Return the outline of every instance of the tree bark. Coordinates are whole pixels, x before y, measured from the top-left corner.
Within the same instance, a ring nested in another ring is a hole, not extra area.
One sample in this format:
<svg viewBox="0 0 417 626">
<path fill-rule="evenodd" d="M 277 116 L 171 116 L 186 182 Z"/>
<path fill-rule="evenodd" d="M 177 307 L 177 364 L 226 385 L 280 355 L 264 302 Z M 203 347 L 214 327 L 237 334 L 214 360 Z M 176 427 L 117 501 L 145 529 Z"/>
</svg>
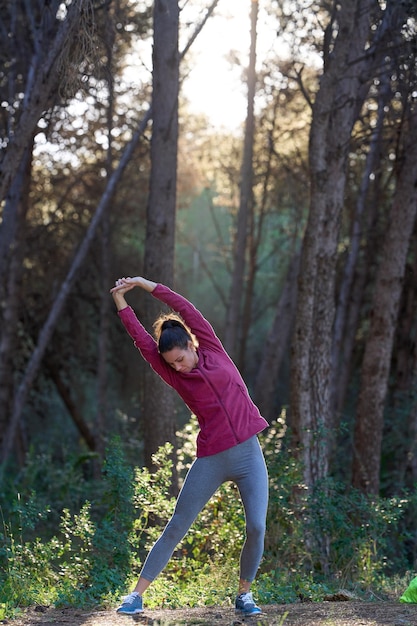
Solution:
<svg viewBox="0 0 417 626">
<path fill-rule="evenodd" d="M 100 325 L 98 341 L 97 374 L 97 406 L 95 420 L 95 444 L 100 457 L 104 458 L 105 449 L 104 444 L 108 403 L 108 350 L 111 318 L 110 313 L 111 300 L 108 296 L 108 286 L 111 282 L 111 239 L 110 212 L 106 210 L 103 216 L 100 234 L 101 258 L 101 268 L 100 277 L 102 286 L 100 304 Z M 107 119 L 107 134 L 108 144 L 106 164 L 106 176 L 108 181 L 111 177 L 114 167 L 112 135 L 113 127 L 115 94 L 114 89 L 114 71 L 113 54 L 115 39 L 114 21 L 116 17 L 114 13 L 117 7 L 113 5 L 106 14 L 105 43 L 107 62 L 107 72 L 108 98 L 106 115 Z M 97 477 L 101 469 L 98 463 L 94 463 L 94 472 Z"/>
<path fill-rule="evenodd" d="M 362 242 L 364 235 L 364 225 L 371 220 L 365 214 L 373 212 L 373 205 L 367 202 L 371 176 L 380 162 L 382 134 L 386 108 L 391 92 L 388 75 L 384 74 L 381 78 L 381 87 L 378 100 L 377 120 L 372 132 L 364 170 L 362 176 L 351 227 L 349 242 L 349 249 L 344 267 L 338 298 L 334 328 L 332 354 L 332 384 L 331 388 L 332 400 L 332 413 L 334 420 L 333 427 L 338 429 L 340 412 L 342 408 L 341 401 L 345 397 L 351 351 L 349 347 L 354 348 L 350 339 L 352 335 L 347 332 L 348 321 L 357 320 L 357 314 L 349 315 L 350 306 L 357 307 L 357 301 L 352 295 L 357 286 L 354 282 Z M 354 295 L 358 295 L 356 290 Z"/>
<path fill-rule="evenodd" d="M 30 182 L 32 162 L 32 150 L 33 142 L 31 142 L 25 152 L 16 175 L 11 185 L 5 205 L 5 219 L 7 223 L 2 235 L 4 235 L 2 245 L 2 283 L 0 289 L 2 306 L 1 315 L 0 342 L 0 433 L 6 432 L 7 426 L 7 419 L 10 414 L 13 398 L 15 379 L 15 358 L 18 342 L 19 326 L 18 322 L 21 303 L 20 290 L 25 249 L 25 226 L 26 216 L 29 204 Z M 6 233 L 10 239 L 6 240 Z"/>
<path fill-rule="evenodd" d="M 408 249 L 417 214 L 417 109 L 411 113 L 403 130 L 405 139 L 400 161 L 396 193 L 391 209 L 390 223 L 387 229 L 375 286 L 369 330 L 362 367 L 361 385 L 356 416 L 353 457 L 352 478 L 353 486 L 368 494 L 378 494 L 380 481 L 380 461 L 383 425 L 384 406 L 387 389 L 393 343 Z"/>
<path fill-rule="evenodd" d="M 351 134 L 361 103 L 366 95 L 367 67 L 366 47 L 370 34 L 372 1 L 344 0 L 340 5 L 337 34 L 332 51 L 328 58 L 314 104 L 310 136 L 309 155 L 311 194 L 308 220 L 303 243 L 298 288 L 298 297 L 292 351 L 291 376 L 291 421 L 294 449 L 299 449 L 304 468 L 304 479 L 307 486 L 312 487 L 328 475 L 332 434 L 331 429 L 331 356 L 333 325 L 335 314 L 335 280 L 340 218 L 344 200 L 347 163 Z"/>
<path fill-rule="evenodd" d="M 153 116 L 151 147 L 151 163 L 150 190 L 147 208 L 147 220 L 144 269 L 145 276 L 153 280 L 169 285 L 173 285 L 177 170 L 178 113 L 179 71 L 178 33 L 179 23 L 179 9 L 177 0 L 156 0 L 154 6 L 153 88 L 152 102 Z M 147 368 L 145 375 L 145 386 L 143 410 L 143 429 L 145 465 L 152 467 L 152 456 L 162 444 L 168 441 L 176 447 L 176 422 L 174 412 L 174 392 L 158 378 Z M 161 309 L 161 303 L 148 297 L 145 301 L 145 324 L 150 327 Z"/>
<path fill-rule="evenodd" d="M 247 113 L 245 125 L 243 156 L 240 180 L 240 197 L 236 228 L 236 235 L 234 243 L 234 260 L 229 302 L 226 319 L 226 327 L 224 335 L 224 346 L 232 358 L 236 360 L 238 355 L 237 343 L 240 337 L 239 328 L 240 330 L 242 295 L 244 291 L 244 280 L 248 235 L 249 214 L 253 209 L 253 149 L 255 126 L 254 103 L 256 88 L 256 62 L 257 22 L 259 5 L 257 0 L 251 0 L 251 37 L 247 84 L 248 89 L 247 102 Z"/>
</svg>

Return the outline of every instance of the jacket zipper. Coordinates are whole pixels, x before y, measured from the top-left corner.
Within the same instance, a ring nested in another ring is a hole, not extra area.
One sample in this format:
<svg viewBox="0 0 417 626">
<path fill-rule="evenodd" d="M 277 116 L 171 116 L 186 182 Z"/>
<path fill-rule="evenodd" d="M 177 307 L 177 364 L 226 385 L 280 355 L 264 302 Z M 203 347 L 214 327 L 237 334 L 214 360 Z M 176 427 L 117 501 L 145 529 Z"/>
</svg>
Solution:
<svg viewBox="0 0 417 626">
<path fill-rule="evenodd" d="M 223 410 L 227 418 L 229 424 L 230 430 L 231 430 L 237 444 L 241 443 L 238 437 L 231 420 L 230 415 L 217 391 L 209 379 L 205 374 L 202 368 L 199 370 L 208 385 L 212 390 Z"/>
</svg>

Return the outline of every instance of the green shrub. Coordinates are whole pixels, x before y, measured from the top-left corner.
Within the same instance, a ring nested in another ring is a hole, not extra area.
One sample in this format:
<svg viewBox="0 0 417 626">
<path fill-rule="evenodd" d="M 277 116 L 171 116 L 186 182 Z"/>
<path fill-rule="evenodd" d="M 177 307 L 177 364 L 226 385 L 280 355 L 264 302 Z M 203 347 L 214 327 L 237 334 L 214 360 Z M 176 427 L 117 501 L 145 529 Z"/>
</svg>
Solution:
<svg viewBox="0 0 417 626">
<path fill-rule="evenodd" d="M 229 569 L 234 570 L 236 577 L 240 552 L 243 541 L 245 525 L 244 514 L 237 488 L 230 482 L 220 487 L 194 522 L 186 536 L 176 550 L 164 572 L 165 578 L 172 578 L 178 581 L 184 579 L 189 584 L 194 572 L 201 572 L 203 568 L 210 567 L 213 560 L 216 567 L 221 567 L 223 562 L 229 563 Z M 151 475 L 147 469 L 136 470 L 136 481 L 137 489 L 135 502 L 142 516 L 137 523 L 144 533 L 146 553 L 158 537 L 174 510 L 175 499 L 169 496 L 172 468 L 171 454 L 173 448 L 167 443 L 153 458 L 157 471 Z M 194 417 L 178 435 L 181 443 L 178 466 L 179 473 L 182 480 L 195 457 L 194 443 L 197 432 L 197 423 Z"/>
<path fill-rule="evenodd" d="M 95 504 L 96 509 L 87 501 L 78 514 L 71 514 L 68 509 L 62 510 L 58 533 L 49 539 L 37 537 L 26 541 L 26 534 L 32 536 L 38 529 L 39 522 L 45 518 L 45 510 L 36 510 L 36 498 L 32 493 L 26 500 L 18 494 L 16 506 L 10 506 L 11 522 L 4 521 L 0 554 L 3 575 L 1 580 L 0 600 L 8 606 L 31 604 L 35 602 L 56 603 L 89 603 L 121 589 L 130 570 L 132 557 L 130 541 L 135 514 L 133 471 L 125 465 L 119 440 L 114 440 L 108 451 L 103 473 L 103 485 L 100 498 Z"/>
<path fill-rule="evenodd" d="M 172 475 L 172 446 L 165 444 L 153 458 L 156 469 L 152 474 L 145 468 L 133 468 L 126 463 L 121 441 L 115 438 L 108 448 L 101 481 L 93 498 L 87 499 L 74 511 L 74 504 L 79 498 L 80 486 L 75 486 L 76 498 L 69 496 L 70 506 L 63 506 L 52 533 L 50 523 L 57 518 L 57 510 L 47 502 L 54 495 L 51 487 L 39 494 L 33 489 L 34 485 L 26 475 L 23 482 L 29 489 L 7 499 L 0 538 L 0 614 L 4 618 L 14 614 L 18 607 L 36 603 L 90 605 L 110 605 L 136 581 L 144 558 L 171 515 L 176 501 L 170 494 Z M 264 557 L 259 575 L 253 587 L 260 602 L 291 602 L 305 598 L 319 600 L 341 586 L 352 586 L 363 591 L 374 585 L 386 589 L 389 567 L 397 574 L 403 562 L 395 533 L 404 510 L 415 500 L 415 495 L 398 499 L 370 499 L 329 479 L 310 492 L 303 486 L 301 468 L 286 448 L 285 424 L 283 418 L 261 437 L 270 476 L 270 501 Z M 245 531 L 244 513 L 236 487 L 228 482 L 219 489 L 201 513 L 175 552 L 166 569 L 147 592 L 146 606 L 194 606 L 204 604 L 232 604 L 236 588 L 240 553 Z M 181 442 L 177 466 L 181 481 L 194 458 L 194 444 L 197 428 L 193 419 L 178 435 Z M 61 497 L 67 490 L 65 477 L 61 474 L 58 481 Z M 74 465 L 69 467 L 69 477 L 74 478 Z"/>
<path fill-rule="evenodd" d="M 397 537 L 398 524 L 412 498 L 408 497 L 388 498 L 370 498 L 359 492 L 329 478 L 316 485 L 313 490 L 308 490 L 302 483 L 302 469 L 285 447 L 286 435 L 284 419 L 280 419 L 276 426 L 270 428 L 263 442 L 270 478 L 270 498 L 264 571 L 303 573 L 308 579 L 313 574 L 318 582 L 326 578 L 336 584 L 354 584 L 366 588 L 379 583 L 388 567 L 392 570 L 406 568 L 401 538 Z"/>
</svg>

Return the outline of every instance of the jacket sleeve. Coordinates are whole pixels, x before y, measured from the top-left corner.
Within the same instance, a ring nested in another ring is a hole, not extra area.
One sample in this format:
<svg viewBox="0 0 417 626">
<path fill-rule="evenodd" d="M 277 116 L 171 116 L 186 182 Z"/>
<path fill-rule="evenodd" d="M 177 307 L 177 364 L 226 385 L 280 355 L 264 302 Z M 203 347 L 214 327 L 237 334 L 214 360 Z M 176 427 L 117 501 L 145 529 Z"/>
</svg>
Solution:
<svg viewBox="0 0 417 626">
<path fill-rule="evenodd" d="M 172 372 L 170 367 L 168 366 L 159 353 L 157 344 L 155 340 L 146 330 L 138 319 L 132 308 L 129 306 L 117 312 L 126 330 L 133 340 L 136 348 L 140 351 L 143 358 L 149 363 L 156 373 L 160 375 L 166 383 L 171 384 Z"/>
<path fill-rule="evenodd" d="M 209 346 L 213 348 L 224 350 L 222 344 L 208 321 L 196 307 L 184 297 L 159 283 L 152 293 L 153 296 L 167 305 L 180 314 L 183 319 L 192 332 L 197 338 L 201 346 Z"/>
</svg>

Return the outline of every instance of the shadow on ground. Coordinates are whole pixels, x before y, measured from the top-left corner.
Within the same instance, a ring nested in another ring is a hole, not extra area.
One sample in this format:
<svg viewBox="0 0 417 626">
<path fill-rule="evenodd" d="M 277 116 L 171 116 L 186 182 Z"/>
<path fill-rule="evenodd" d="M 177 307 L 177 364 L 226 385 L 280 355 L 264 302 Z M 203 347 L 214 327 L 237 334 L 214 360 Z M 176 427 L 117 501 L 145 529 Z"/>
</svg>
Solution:
<svg viewBox="0 0 417 626">
<path fill-rule="evenodd" d="M 117 615 L 114 610 L 85 610 L 70 608 L 32 607 L 16 619 L 5 622 L 9 626 L 222 626 L 417 626 L 417 605 L 403 604 L 396 602 L 363 602 L 357 601 L 329 602 L 311 602 L 283 605 L 262 605 L 263 613 L 254 617 L 237 615 L 232 607 L 204 607 L 188 609 L 169 609 L 147 610 L 142 614 L 130 617 Z"/>
</svg>

